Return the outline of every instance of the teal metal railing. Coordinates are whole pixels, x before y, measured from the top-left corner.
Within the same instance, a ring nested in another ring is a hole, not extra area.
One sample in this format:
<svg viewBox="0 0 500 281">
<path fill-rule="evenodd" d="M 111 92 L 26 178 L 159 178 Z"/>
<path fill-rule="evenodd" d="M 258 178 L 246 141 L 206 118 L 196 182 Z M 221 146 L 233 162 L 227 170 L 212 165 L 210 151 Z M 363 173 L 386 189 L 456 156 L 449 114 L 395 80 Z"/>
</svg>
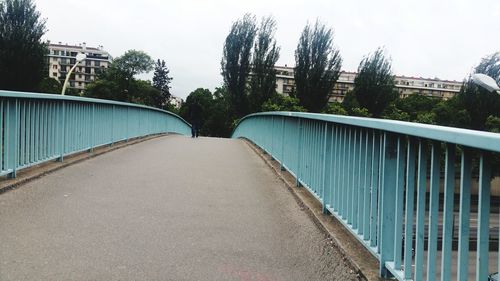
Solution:
<svg viewBox="0 0 500 281">
<path fill-rule="evenodd" d="M 0 175 L 9 175 L 14 178 L 18 170 L 44 162 L 56 159 L 62 160 L 67 155 L 92 149 L 101 146 L 138 137 L 169 132 L 184 134 L 190 134 L 190 125 L 180 117 L 172 113 L 155 108 L 134 104 L 104 100 L 67 96 L 6 91 L 0 91 L 0 145 L 1 149 L 0 158 Z"/>
<path fill-rule="evenodd" d="M 380 276 L 385 277 L 395 276 L 398 280 L 423 280 L 424 276 L 429 280 L 487 280 L 489 273 L 499 271 L 500 263 L 496 262 L 493 268 L 488 265 L 499 254 L 489 246 L 492 240 L 498 241 L 498 217 L 490 217 L 491 159 L 500 153 L 500 134 L 397 121 L 318 114 L 283 112 L 270 112 L 250 115 L 242 119 L 234 130 L 232 138 L 247 138 L 268 153 L 296 178 L 297 186 L 304 186 L 322 203 L 324 212 L 334 215 L 380 262 Z M 471 188 L 476 179 L 478 187 L 477 198 L 471 205 Z M 476 243 L 475 256 L 471 250 L 472 240 Z M 458 216 L 458 229 L 453 222 Z"/>
</svg>

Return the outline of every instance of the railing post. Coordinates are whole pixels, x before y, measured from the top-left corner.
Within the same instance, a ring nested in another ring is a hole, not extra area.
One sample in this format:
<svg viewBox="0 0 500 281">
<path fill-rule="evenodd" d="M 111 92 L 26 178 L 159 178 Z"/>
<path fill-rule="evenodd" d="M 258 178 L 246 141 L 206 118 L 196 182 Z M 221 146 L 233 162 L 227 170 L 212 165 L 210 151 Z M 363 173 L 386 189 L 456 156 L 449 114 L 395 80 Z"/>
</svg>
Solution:
<svg viewBox="0 0 500 281">
<path fill-rule="evenodd" d="M 330 162 L 332 148 L 331 143 L 332 137 L 330 133 L 329 134 L 329 129 L 328 122 L 325 122 L 324 127 L 324 134 L 323 138 L 324 140 L 323 148 L 322 167 L 322 179 L 321 183 L 322 187 L 322 210 L 323 214 L 329 214 L 328 207 L 329 207 L 328 203 L 329 193 L 328 191 L 330 179 L 331 160 Z"/>
<path fill-rule="evenodd" d="M 285 149 L 285 116 L 282 116 L 282 122 L 281 143 L 281 158 L 280 169 L 281 171 L 285 171 L 284 161 L 285 159 L 284 155 Z"/>
<path fill-rule="evenodd" d="M 95 104 L 92 104 L 92 117 L 91 134 L 91 143 L 90 152 L 92 153 L 94 150 L 95 142 L 96 144 L 95 137 Z"/>
<path fill-rule="evenodd" d="M 298 124 L 298 131 L 297 129 L 298 135 L 298 140 L 297 159 L 297 163 L 296 182 L 296 187 L 301 187 L 300 179 L 301 171 L 301 164 L 302 160 L 300 156 L 301 156 L 302 144 L 302 130 L 303 132 L 302 123 L 302 119 L 299 119 Z"/>
<path fill-rule="evenodd" d="M 59 162 L 63 162 L 64 158 L 65 149 L 66 141 L 66 104 L 64 100 L 63 99 L 61 109 L 60 118 L 59 122 L 61 130 L 61 135 L 60 137 L 61 141 L 60 152 L 60 156 L 58 159 Z"/>
<path fill-rule="evenodd" d="M 112 146 L 114 142 L 114 126 L 115 128 L 114 120 L 115 105 L 112 105 L 111 120 L 111 133 L 110 131 L 111 135 L 110 146 Z"/>
<path fill-rule="evenodd" d="M 477 239 L 478 237 L 477 248 L 476 263 L 477 267 L 476 272 L 476 280 L 486 280 L 488 276 L 489 256 L 489 224 L 490 220 L 491 172 L 490 161 L 488 152 L 482 151 L 480 158 L 479 193 L 478 229 Z"/>
<path fill-rule="evenodd" d="M 11 170 L 9 174 L 9 178 L 15 178 L 16 174 L 18 158 L 18 154 L 19 132 L 18 128 L 19 120 L 19 111 L 18 107 L 19 103 L 18 99 L 8 100 L 7 114 L 8 118 L 5 123 L 9 125 L 5 136 L 8 140 L 7 148 L 8 146 L 8 162 L 7 160 L 8 166 Z"/>
<path fill-rule="evenodd" d="M 392 261 L 394 257 L 394 233 L 395 211 L 395 197 L 397 185 L 397 167 L 398 163 L 397 158 L 397 136 L 391 133 L 384 133 L 384 145 L 385 147 L 383 156 L 383 177 L 381 186 L 380 203 L 380 235 L 379 239 L 380 259 L 380 273 L 381 277 L 386 278 L 391 277 L 390 273 L 387 269 L 385 264 L 389 261 Z"/>
</svg>

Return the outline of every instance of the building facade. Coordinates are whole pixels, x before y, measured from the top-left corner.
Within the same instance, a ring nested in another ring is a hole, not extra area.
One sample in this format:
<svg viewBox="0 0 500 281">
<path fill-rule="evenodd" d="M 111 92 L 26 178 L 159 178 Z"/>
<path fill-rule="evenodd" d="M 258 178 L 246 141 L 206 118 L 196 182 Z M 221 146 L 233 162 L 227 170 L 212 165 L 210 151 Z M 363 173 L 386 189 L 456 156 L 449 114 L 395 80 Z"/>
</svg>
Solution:
<svg viewBox="0 0 500 281">
<path fill-rule="evenodd" d="M 455 81 L 412 77 L 400 76 L 395 76 L 395 88 L 398 92 L 401 98 L 405 98 L 413 94 L 418 94 L 447 100 L 455 95 L 459 92 L 463 82 Z M 339 78 L 335 84 L 330 97 L 330 102 L 342 102 L 346 94 L 354 89 L 354 79 L 358 76 L 356 72 L 341 71 Z M 276 91 L 281 94 L 289 95 L 295 90 L 294 75 L 294 68 L 286 66 L 276 66 Z"/>
<path fill-rule="evenodd" d="M 102 69 L 107 68 L 112 61 L 112 57 L 104 50 L 102 46 L 97 47 L 87 47 L 85 42 L 78 45 L 56 44 L 49 43 L 48 66 L 48 76 L 58 80 L 62 85 L 64 82 L 67 74 L 71 68 L 76 62 L 76 57 L 78 53 L 85 53 L 87 57 L 84 61 L 80 62 L 71 75 L 68 84 L 68 88 L 74 89 L 81 93 L 82 93 L 88 83 L 94 81 Z"/>
</svg>

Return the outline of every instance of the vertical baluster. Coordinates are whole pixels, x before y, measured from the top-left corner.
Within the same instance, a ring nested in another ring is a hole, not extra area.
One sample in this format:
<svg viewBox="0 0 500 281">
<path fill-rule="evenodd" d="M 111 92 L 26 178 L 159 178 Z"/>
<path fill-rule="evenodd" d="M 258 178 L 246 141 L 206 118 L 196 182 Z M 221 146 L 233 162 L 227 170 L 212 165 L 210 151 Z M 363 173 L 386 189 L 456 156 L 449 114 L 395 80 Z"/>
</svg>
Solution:
<svg viewBox="0 0 500 281">
<path fill-rule="evenodd" d="M 357 206 L 358 210 L 357 211 L 358 235 L 363 235 L 364 231 L 364 209 L 365 205 L 364 196 L 365 189 L 364 182 L 366 171 L 364 168 L 366 161 L 366 146 L 365 141 L 366 137 L 366 133 L 364 129 L 360 129 L 359 153 L 358 170 L 357 190 L 358 189 L 357 195 L 358 199 Z"/>
<path fill-rule="evenodd" d="M 367 130 L 366 132 L 365 147 L 366 145 L 365 152 L 366 150 L 365 159 L 365 163 L 364 168 L 365 172 L 363 185 L 364 187 L 364 201 L 363 222 L 364 226 L 363 227 L 363 239 L 368 242 L 370 235 L 370 216 L 371 204 L 370 200 L 371 186 L 371 170 L 373 145 L 372 142 L 372 135 L 371 131 Z"/>
<path fill-rule="evenodd" d="M 487 279 L 488 275 L 489 257 L 489 231 L 490 209 L 490 194 L 491 172 L 489 155 L 487 151 L 482 151 L 480 156 L 479 179 L 479 197 L 478 220 L 478 232 L 477 236 L 478 240 L 476 262 L 477 266 L 476 275 L 476 280 L 482 281 Z"/>
<path fill-rule="evenodd" d="M 378 207 L 377 203 L 378 197 L 379 173 L 380 143 L 380 139 L 378 133 L 374 132 L 373 135 L 372 166 L 371 185 L 371 203 L 370 226 L 370 246 L 373 247 L 377 246 L 378 212 Z"/>
<path fill-rule="evenodd" d="M 425 210 L 425 204 L 427 176 L 426 177 L 427 171 L 427 144 L 423 141 L 419 139 L 418 171 L 417 186 L 417 213 L 416 224 L 417 222 L 416 231 L 415 270 L 415 281 L 421 281 L 423 278 L 424 252 L 424 242 Z"/>
<path fill-rule="evenodd" d="M 19 161 L 18 165 L 22 166 L 25 165 L 25 149 L 26 129 L 25 124 L 26 120 L 25 115 L 25 101 L 20 101 L 20 152 Z"/>
<path fill-rule="evenodd" d="M 404 252 L 404 275 L 405 279 L 411 279 L 412 275 L 413 242 L 414 210 L 415 181 L 415 163 L 416 147 L 414 138 L 409 138 L 407 148 L 406 182 L 405 227 Z"/>
<path fill-rule="evenodd" d="M 331 141 L 331 134 L 328 122 L 324 122 L 324 131 L 323 136 L 324 134 L 323 147 L 323 159 L 322 182 L 322 189 L 323 195 L 322 193 L 323 205 L 323 214 L 329 214 L 328 207 L 331 202 L 327 199 L 329 199 L 330 189 L 330 183 L 329 185 L 330 179 L 331 161 L 330 162 L 331 156 L 331 148 L 332 150 Z"/>
<path fill-rule="evenodd" d="M 405 176 L 404 165 L 405 161 L 404 144 L 404 137 L 400 136 L 397 141 L 397 157 L 396 178 L 395 203 L 394 244 L 394 266 L 396 270 L 401 270 L 402 253 L 403 223 L 404 187 L 404 180 Z"/>
<path fill-rule="evenodd" d="M 338 177 L 337 164 L 336 166 L 337 150 L 338 143 L 337 134 L 337 126 L 333 122 L 331 125 L 331 152 L 329 157 L 330 161 L 330 169 L 326 171 L 329 175 L 329 182 L 328 180 L 329 188 L 329 199 L 330 209 L 334 211 L 335 205 L 335 194 L 336 178 Z"/>
<path fill-rule="evenodd" d="M 357 201 L 357 195 L 358 189 L 357 182 L 359 170 L 358 169 L 359 163 L 358 165 L 359 159 L 359 150 L 358 152 L 359 144 L 358 146 L 359 139 L 358 130 L 354 128 L 353 133 L 353 139 L 352 160 L 353 158 L 352 165 L 352 178 L 350 187 L 351 189 L 351 211 L 350 209 L 351 215 L 352 229 L 357 229 Z"/>
<path fill-rule="evenodd" d="M 399 144 L 399 138 L 395 135 L 391 133 L 384 133 L 383 165 L 383 180 L 381 185 L 379 206 L 380 212 L 380 235 L 379 241 L 380 263 L 380 275 L 385 278 L 392 277 L 386 266 L 386 262 L 394 261 L 394 242 L 398 239 L 394 237 L 395 221 L 395 207 L 397 184 L 398 156 Z"/>
<path fill-rule="evenodd" d="M 296 182 L 296 187 L 300 187 L 300 182 L 302 174 L 302 168 L 303 164 L 302 163 L 303 161 L 302 156 L 303 146 L 302 142 L 303 128 L 303 123 L 302 119 L 298 119 L 298 128 L 297 132 L 298 136 L 297 155 L 297 163 Z"/>
<path fill-rule="evenodd" d="M 438 227 L 438 215 L 439 199 L 440 177 L 440 159 L 441 154 L 440 143 L 436 142 L 432 143 L 431 160 L 430 190 L 429 212 L 428 233 L 428 245 L 427 249 L 428 253 L 427 264 L 427 280 L 435 280 L 436 271 L 437 249 Z"/>
<path fill-rule="evenodd" d="M 469 250 L 470 222 L 469 224 L 470 216 L 470 205 L 471 183 L 471 163 L 472 159 L 471 155 L 472 153 L 469 148 L 464 147 L 462 154 L 461 172 L 460 195 L 459 232 L 458 259 L 458 264 L 457 281 L 464 281 L 468 280 L 469 254 Z"/>
</svg>

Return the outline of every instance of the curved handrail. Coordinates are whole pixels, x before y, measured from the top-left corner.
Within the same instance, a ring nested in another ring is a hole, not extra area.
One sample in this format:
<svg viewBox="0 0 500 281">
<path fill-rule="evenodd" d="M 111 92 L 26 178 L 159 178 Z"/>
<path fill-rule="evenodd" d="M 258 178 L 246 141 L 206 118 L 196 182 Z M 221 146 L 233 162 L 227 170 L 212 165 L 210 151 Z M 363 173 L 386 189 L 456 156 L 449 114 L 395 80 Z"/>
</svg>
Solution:
<svg viewBox="0 0 500 281">
<path fill-rule="evenodd" d="M 389 120 L 321 114 L 290 112 L 264 112 L 246 116 L 239 121 L 231 137 L 248 139 L 265 151 L 286 170 L 295 177 L 297 186 L 303 186 L 321 203 L 325 214 L 333 214 L 362 245 L 379 260 L 381 277 L 395 277 L 399 280 L 421 280 L 425 269 L 428 279 L 434 280 L 437 271 L 435 262 L 438 257 L 438 237 L 441 242 L 441 280 L 451 280 L 453 265 L 460 280 L 469 279 L 469 247 L 470 229 L 475 227 L 477 243 L 473 245 L 477 250 L 476 269 L 478 280 L 487 280 L 490 245 L 498 245 L 498 241 L 490 241 L 490 235 L 498 240 L 497 234 L 490 233 L 491 193 L 495 190 L 500 197 L 499 187 L 492 188 L 492 172 L 497 171 L 500 157 L 500 134 L 456 128 Z M 470 223 L 472 216 L 477 217 L 477 226 Z M 458 256 L 458 264 L 452 264 L 453 256 Z M 458 232 L 455 228 L 455 217 L 458 217 Z M 456 215 L 454 203 L 459 206 L 460 210 Z M 457 234 L 459 245 L 453 245 Z M 474 192 L 477 200 L 470 200 Z M 427 255 L 427 267 L 423 266 Z"/>
<path fill-rule="evenodd" d="M 17 170 L 55 159 L 63 160 L 64 156 L 87 150 L 91 151 L 96 147 L 134 138 L 170 132 L 188 135 L 191 130 L 190 124 L 178 115 L 168 111 L 143 105 L 100 99 L 49 94 L 33 93 L 0 90 L 0 175 L 9 175 L 15 178 Z"/>
<path fill-rule="evenodd" d="M 60 100 L 82 102 L 115 105 L 126 106 L 147 109 L 162 112 L 174 116 L 179 119 L 183 121 L 186 125 L 191 126 L 188 122 L 181 117 L 174 113 L 161 109 L 149 106 L 138 104 L 110 100 L 93 98 L 74 96 L 63 95 L 46 93 L 40 93 L 24 92 L 16 91 L 0 90 L 0 98 L 22 98 L 35 99 L 56 100 Z"/>
<path fill-rule="evenodd" d="M 257 116 L 281 116 L 323 121 L 347 125 L 380 130 L 438 141 L 453 143 L 470 147 L 475 148 L 483 149 L 491 151 L 500 152 L 500 134 L 496 133 L 459 128 L 393 120 L 359 117 L 337 115 L 313 113 L 293 112 L 262 112 L 248 115 L 239 120 L 233 132 L 233 135 L 240 123 L 247 119 Z"/>
</svg>

